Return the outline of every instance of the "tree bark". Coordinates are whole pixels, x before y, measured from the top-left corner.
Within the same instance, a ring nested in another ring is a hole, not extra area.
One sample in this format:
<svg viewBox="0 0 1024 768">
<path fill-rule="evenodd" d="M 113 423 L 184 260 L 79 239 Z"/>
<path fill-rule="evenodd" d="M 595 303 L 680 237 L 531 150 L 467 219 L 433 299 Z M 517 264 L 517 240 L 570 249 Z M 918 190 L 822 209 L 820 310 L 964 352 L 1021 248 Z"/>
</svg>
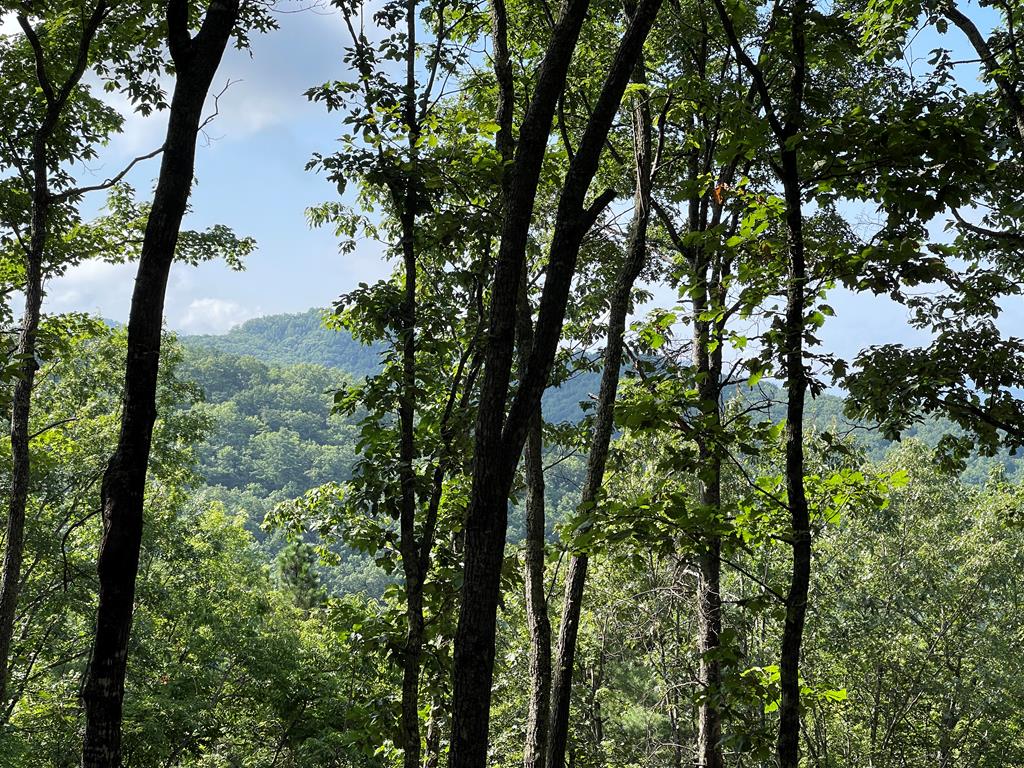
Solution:
<svg viewBox="0 0 1024 768">
<path fill-rule="evenodd" d="M 13 662 L 11 651 L 24 551 L 24 531 L 31 473 L 30 456 L 30 422 L 32 394 L 38 365 L 36 359 L 36 341 L 43 297 L 42 282 L 42 264 L 47 238 L 47 221 L 50 208 L 46 156 L 46 138 L 37 134 L 33 151 L 33 168 L 34 180 L 29 251 L 26 257 L 25 309 L 17 347 L 21 370 L 13 390 L 10 436 L 12 466 L 2 579 L 0 586 L 0 710 L 7 711 L 8 683 Z"/>
<path fill-rule="evenodd" d="M 538 74 L 537 85 L 521 129 L 506 196 L 507 203 L 492 289 L 484 375 L 477 418 L 472 489 L 465 527 L 462 599 L 455 643 L 453 725 L 450 765 L 454 768 L 483 768 L 486 764 L 497 611 L 506 531 L 508 495 L 524 444 L 530 417 L 539 405 L 553 363 L 579 248 L 586 231 L 610 197 L 602 196 L 597 207 L 584 208 L 585 196 L 598 167 L 598 160 L 631 73 L 662 0 L 643 1 L 621 43 L 578 150 L 568 170 L 561 195 L 532 352 L 514 400 L 506 418 L 517 315 L 518 287 L 541 167 L 558 98 L 565 86 L 567 70 L 590 0 L 566 0 Z"/>
<path fill-rule="evenodd" d="M 530 427 L 524 458 L 527 488 L 525 562 L 525 585 L 527 621 L 531 639 L 530 656 L 530 684 L 524 756 L 524 768 L 544 768 L 548 736 L 551 683 L 551 629 L 544 583 L 546 532 L 544 498 L 545 489 L 542 462 L 541 420 L 539 412 Z"/>
<path fill-rule="evenodd" d="M 724 764 L 721 746 L 722 727 L 719 703 L 722 679 L 720 662 L 712 655 L 719 649 L 722 624 L 722 605 L 720 592 L 721 552 L 721 539 L 717 536 L 711 536 L 706 540 L 700 559 L 697 595 L 699 650 L 701 656 L 698 677 L 701 690 L 701 697 L 698 715 L 698 765 L 704 768 L 721 768 Z M 719 502 L 711 500 L 713 495 L 705 490 L 701 492 L 702 504 L 718 506 Z"/>
<path fill-rule="evenodd" d="M 721 451 L 715 444 L 721 425 L 720 394 L 722 370 L 722 332 L 711 332 L 720 326 L 703 317 L 713 296 L 723 289 L 708 278 L 709 264 L 704 249 L 698 249 L 693 258 L 696 278 L 694 308 L 694 360 L 702 421 L 701 433 L 697 439 L 698 462 L 697 466 L 698 502 L 714 526 L 721 509 Z M 721 537 L 714 530 L 704 536 L 700 553 L 696 595 L 698 627 L 698 648 L 700 655 L 698 678 L 701 694 L 698 710 L 697 763 L 700 768 L 721 768 L 724 764 L 721 745 L 722 726 L 719 702 L 722 681 L 721 664 L 717 656 L 722 628 L 721 572 Z"/>
<path fill-rule="evenodd" d="M 414 425 L 415 413 L 415 322 L 416 263 L 414 241 L 415 208 L 409 207 L 402 215 L 404 260 L 405 264 L 405 294 L 403 298 L 402 387 L 399 409 L 400 447 L 399 475 L 401 487 L 400 512 L 400 551 L 404 575 L 407 607 L 407 634 L 402 656 L 403 674 L 401 716 L 401 733 L 404 768 L 419 768 L 421 749 L 419 722 L 419 681 L 424 633 L 423 588 L 425 573 L 421 566 L 421 543 L 417 538 L 415 526 L 417 505 L 416 492 Z M 415 206 L 415 190 L 410 180 L 405 204 Z"/>
<path fill-rule="evenodd" d="M 805 622 L 811 565 L 811 538 L 808 506 L 804 486 L 803 420 L 806 385 L 806 377 L 803 359 L 804 286 L 806 281 L 802 227 L 802 213 L 795 152 L 784 152 L 782 160 L 783 174 L 792 181 L 784 181 L 787 210 L 788 245 L 790 258 L 790 271 L 785 324 L 787 408 L 785 442 L 787 495 L 791 521 L 792 566 L 790 589 L 787 595 L 780 662 L 780 719 L 777 751 L 780 768 L 798 768 L 800 723 L 799 668 L 803 631 Z"/>
<path fill-rule="evenodd" d="M 804 485 L 804 464 L 803 423 L 807 380 L 803 354 L 806 272 L 801 189 L 797 150 L 794 143 L 802 121 L 803 96 L 806 74 L 804 26 L 807 0 L 794 0 L 791 13 L 792 72 L 783 134 L 780 138 L 781 160 L 780 168 L 785 200 L 789 271 L 784 331 L 785 353 L 784 369 L 787 393 L 787 410 L 785 436 L 785 466 L 787 497 L 791 519 L 792 567 L 790 587 L 787 596 L 780 660 L 780 716 L 777 757 L 780 768 L 799 768 L 800 702 L 799 667 L 811 569 L 811 536 L 808 505 Z"/>
<path fill-rule="evenodd" d="M 143 526 L 145 484 L 156 411 L 156 396 L 165 291 L 192 182 L 196 144 L 203 105 L 238 16 L 238 0 L 212 0 L 200 30 L 193 39 L 188 32 L 188 0 L 171 0 L 167 7 L 168 41 L 176 72 L 163 157 L 142 247 L 129 318 L 122 421 L 118 444 L 104 474 L 101 491 L 103 531 L 98 560 L 99 596 L 95 637 L 82 691 L 86 718 L 82 760 L 82 768 L 120 768 L 123 696 Z"/>
<path fill-rule="evenodd" d="M 432 701 L 425 739 L 425 757 L 423 763 L 423 768 L 435 768 L 439 767 L 442 735 L 442 730 L 440 720 L 442 709 L 439 703 L 436 699 Z"/>
</svg>

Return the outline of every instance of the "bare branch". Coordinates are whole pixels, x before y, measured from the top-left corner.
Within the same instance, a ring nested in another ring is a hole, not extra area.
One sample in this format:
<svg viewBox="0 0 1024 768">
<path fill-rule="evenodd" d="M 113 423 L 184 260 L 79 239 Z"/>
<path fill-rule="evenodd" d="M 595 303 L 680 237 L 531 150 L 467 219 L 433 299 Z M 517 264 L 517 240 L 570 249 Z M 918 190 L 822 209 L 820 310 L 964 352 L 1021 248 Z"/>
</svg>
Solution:
<svg viewBox="0 0 1024 768">
<path fill-rule="evenodd" d="M 135 157 L 117 174 L 105 180 L 99 184 L 71 189 L 54 196 L 53 199 L 58 202 L 79 197 L 90 192 L 109 189 L 118 183 L 139 163 L 152 158 L 163 152 L 164 146 L 163 145 L 148 153 Z"/>
</svg>

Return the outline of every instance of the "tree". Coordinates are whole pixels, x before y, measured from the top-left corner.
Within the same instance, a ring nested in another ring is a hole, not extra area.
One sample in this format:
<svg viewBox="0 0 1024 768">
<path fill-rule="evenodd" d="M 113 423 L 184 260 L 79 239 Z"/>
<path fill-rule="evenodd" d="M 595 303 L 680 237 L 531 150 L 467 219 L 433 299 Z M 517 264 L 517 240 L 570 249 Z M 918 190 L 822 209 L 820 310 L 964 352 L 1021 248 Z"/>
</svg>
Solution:
<svg viewBox="0 0 1024 768">
<path fill-rule="evenodd" d="M 877 420 L 887 438 L 895 439 L 925 417 L 936 415 L 951 419 L 962 431 L 945 435 L 940 442 L 945 460 L 961 466 L 972 452 L 991 457 L 1003 447 L 1014 450 L 1024 437 L 1024 406 L 1013 391 L 1019 384 L 1019 365 L 1024 347 L 1018 338 L 1006 335 L 999 326 L 1004 298 L 1020 294 L 1020 177 L 1016 171 L 1022 154 L 1019 65 L 1016 60 L 1015 24 L 1019 11 L 1013 4 L 1000 9 L 1003 24 L 986 40 L 974 22 L 953 3 L 934 6 L 897 5 L 889 11 L 866 15 L 867 30 L 883 30 L 881 47 L 899 45 L 912 28 L 911 12 L 924 12 L 923 21 L 945 32 L 952 21 L 976 49 L 989 92 L 968 93 L 949 75 L 953 65 L 949 51 L 940 48 L 933 53 L 934 71 L 913 96 L 908 108 L 928 111 L 930 117 L 907 151 L 931 159 L 927 166 L 910 165 L 911 173 L 880 173 L 873 188 L 888 231 L 902 233 L 910 242 L 909 247 L 930 255 L 915 274 L 887 287 L 892 297 L 910 309 L 910 324 L 929 333 L 931 343 L 916 348 L 901 344 L 877 345 L 863 350 L 842 380 L 852 393 L 846 408 L 852 416 Z M 934 284 L 931 293 L 916 295 L 908 289 L 920 281 Z M 944 243 L 933 231 L 939 222 L 956 236 Z M 974 210 L 965 217 L 961 209 Z"/>
<path fill-rule="evenodd" d="M 634 173 L 636 178 L 633 219 L 630 223 L 622 262 L 608 298 L 607 336 L 599 394 L 587 459 L 587 472 L 580 502 L 584 515 L 598 503 L 604 483 L 605 468 L 614 426 L 614 411 L 623 362 L 627 316 L 631 309 L 634 285 L 648 260 L 647 234 L 652 212 L 653 138 L 653 122 L 647 94 L 641 90 L 632 104 Z M 550 732 L 546 760 L 548 766 L 564 765 L 569 725 L 569 712 L 576 645 L 589 559 L 585 552 L 573 553 L 569 563 L 553 671 Z M 642 88 L 647 82 L 646 66 L 641 53 L 635 65 L 633 81 Z"/>
<path fill-rule="evenodd" d="M 523 119 L 504 191 L 502 234 L 491 287 L 484 369 L 476 426 L 472 488 L 465 528 L 465 568 L 454 662 L 453 736 L 450 764 L 455 768 L 482 767 L 486 762 L 490 698 L 500 574 L 503 559 L 508 495 L 528 429 L 530 417 L 537 409 L 553 363 L 580 242 L 610 196 L 606 194 L 585 208 L 586 194 L 597 168 L 601 150 L 659 7 L 658 0 L 640 3 L 623 37 L 581 141 L 567 171 L 558 204 L 547 273 L 527 368 L 507 412 L 519 298 L 518 283 L 523 273 L 527 239 L 544 152 L 558 100 L 587 9 L 586 0 L 567 3 L 551 34 L 527 113 Z M 502 88 L 499 104 L 511 104 L 507 83 Z"/>
<path fill-rule="evenodd" d="M 140 559 L 141 572 L 126 689 L 123 748 L 134 764 L 150 768 L 170 764 L 193 767 L 213 758 L 224 762 L 288 760 L 325 768 L 342 756 L 353 765 L 384 766 L 372 753 L 385 737 L 374 723 L 387 716 L 387 689 L 394 683 L 366 653 L 382 629 L 373 604 L 351 597 L 306 612 L 294 605 L 291 591 L 278 589 L 265 553 L 245 529 L 244 519 L 200 494 L 196 449 L 212 427 L 207 411 L 197 406 L 201 391 L 190 380 L 190 353 L 171 336 L 164 339 L 157 397 L 161 414 L 154 426 L 152 466 L 147 478 L 147 522 Z M 95 560 L 100 531 L 99 481 L 118 431 L 117 413 L 126 345 L 125 329 L 111 329 L 94 317 L 63 316 L 43 319 L 40 333 L 42 365 L 34 394 L 32 430 L 45 429 L 35 443 L 35 469 L 26 528 L 26 563 L 23 596 L 17 613 L 8 724 L 0 733 L 0 753 L 12 768 L 64 768 L 76 759 L 83 716 L 76 697 L 89 645 L 96 595 Z M 360 619 L 367 638 L 344 633 Z M 349 695 L 352 684 L 361 692 L 356 700 Z M 10 455 L 0 452 L 5 468 Z"/>
<path fill-rule="evenodd" d="M 196 142 L 202 119 L 202 109 L 225 48 L 241 17 L 238 0 L 214 1 L 207 10 L 196 35 L 191 35 L 192 17 L 188 0 L 172 0 L 166 8 L 167 45 L 175 70 L 175 84 L 168 112 L 168 126 L 157 186 L 147 220 L 128 325 L 128 344 L 121 435 L 102 482 L 104 531 L 98 562 L 100 585 L 95 637 L 82 695 L 87 718 L 83 742 L 82 768 L 117 768 L 121 761 L 121 723 L 127 655 L 143 525 L 144 489 L 156 410 L 156 391 L 165 289 L 191 187 Z M 253 21 L 266 27 L 269 22 L 258 14 Z"/>
<path fill-rule="evenodd" d="M 148 10 L 102 0 L 94 4 L 58 3 L 15 9 L 22 34 L 4 40 L 0 45 L 5 69 L 25 76 L 24 88 L 16 88 L 5 104 L 3 119 L 6 134 L 0 162 L 0 168 L 14 170 L 14 176 L 4 181 L 4 194 L 10 204 L 2 222 L 15 236 L 20 286 L 26 301 L 14 357 L 17 373 L 12 399 L 10 442 L 13 456 L 0 597 L 0 709 L 6 709 L 11 640 L 22 575 L 25 517 L 31 479 L 30 412 L 37 362 L 37 344 L 43 300 L 44 277 L 59 272 L 79 255 L 60 240 L 75 222 L 75 203 L 87 191 L 108 188 L 121 178 L 137 161 L 110 180 L 89 188 L 78 187 L 66 166 L 95 156 L 97 146 L 120 128 L 121 117 L 82 86 L 82 77 L 90 70 L 120 69 L 139 95 L 134 100 L 144 112 L 154 107 L 145 85 L 147 73 L 144 64 L 134 69 L 128 63 L 137 46 L 146 42 L 141 24 Z"/>
<path fill-rule="evenodd" d="M 306 612 L 321 605 L 326 601 L 326 592 L 321 583 L 317 569 L 319 562 L 315 549 L 310 545 L 299 541 L 287 544 L 277 556 L 277 576 L 282 590 L 291 594 L 297 606 Z"/>
<path fill-rule="evenodd" d="M 317 154 L 309 166 L 325 170 L 342 193 L 351 180 L 359 184 L 357 212 L 337 201 L 315 208 L 310 215 L 315 224 L 333 223 L 339 235 L 354 236 L 358 230 L 384 241 L 401 265 L 390 280 L 353 290 L 339 300 L 331 325 L 365 344 L 383 348 L 383 369 L 360 385 L 338 394 L 339 410 L 350 415 L 362 407 L 360 459 L 354 477 L 345 490 L 344 509 L 330 514 L 343 533 L 353 516 L 376 535 L 350 536 L 350 542 L 372 554 L 396 544 L 403 577 L 406 629 L 401 648 L 394 653 L 403 671 L 400 744 L 406 768 L 421 767 L 420 689 L 424 655 L 439 617 L 441 585 L 431 572 L 438 540 L 454 522 L 459 502 L 448 489 L 450 478 L 463 472 L 465 447 L 461 437 L 478 377 L 482 292 L 489 263 L 494 218 L 487 207 L 501 163 L 490 152 L 490 132 L 463 131 L 474 106 L 448 89 L 448 81 L 467 65 L 469 47 L 478 35 L 474 8 L 462 2 L 406 2 L 386 4 L 373 18 L 387 33 L 381 41 L 372 43 L 362 26 L 362 8 L 356 4 L 338 3 L 351 38 L 345 52 L 359 76 L 355 82 L 326 84 L 307 92 L 310 98 L 342 112 L 353 131 L 344 137 L 345 150 L 326 157 Z M 398 56 L 404 65 L 404 80 L 390 80 L 390 61 Z M 379 224 L 364 214 L 378 206 L 384 210 Z"/>
</svg>

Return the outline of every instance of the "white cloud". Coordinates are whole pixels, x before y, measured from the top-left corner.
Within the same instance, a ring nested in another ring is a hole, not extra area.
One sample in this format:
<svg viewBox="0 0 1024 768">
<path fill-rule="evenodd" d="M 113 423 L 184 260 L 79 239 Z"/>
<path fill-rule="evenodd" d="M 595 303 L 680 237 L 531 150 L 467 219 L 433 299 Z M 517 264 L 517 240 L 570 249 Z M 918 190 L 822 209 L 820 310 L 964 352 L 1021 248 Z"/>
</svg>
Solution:
<svg viewBox="0 0 1024 768">
<path fill-rule="evenodd" d="M 122 321 L 127 318 L 136 268 L 136 264 L 122 264 L 116 265 L 98 261 L 87 261 L 68 270 L 66 274 L 48 283 L 45 311 L 52 313 L 72 311 L 84 311 L 96 313 L 106 318 Z"/>
<path fill-rule="evenodd" d="M 253 310 L 233 301 L 214 298 L 199 298 L 191 301 L 180 320 L 172 325 L 187 333 L 199 334 L 206 333 L 222 333 L 243 322 L 260 314 L 259 309 Z"/>
</svg>

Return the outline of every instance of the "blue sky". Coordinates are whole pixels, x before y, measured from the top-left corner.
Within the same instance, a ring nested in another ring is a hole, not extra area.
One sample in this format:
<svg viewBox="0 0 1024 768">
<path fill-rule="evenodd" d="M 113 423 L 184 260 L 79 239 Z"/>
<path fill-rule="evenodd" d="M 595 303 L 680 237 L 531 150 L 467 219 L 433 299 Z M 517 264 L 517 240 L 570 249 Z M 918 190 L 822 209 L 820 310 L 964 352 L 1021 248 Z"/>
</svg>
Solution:
<svg viewBox="0 0 1024 768">
<path fill-rule="evenodd" d="M 248 258 L 245 272 L 233 273 L 218 262 L 197 267 L 175 265 L 168 291 L 166 317 L 169 328 L 185 332 L 218 332 L 252 316 L 325 306 L 357 282 L 374 279 L 388 271 L 373 244 L 365 244 L 354 253 L 340 256 L 331 232 L 310 230 L 305 221 L 304 209 L 337 193 L 323 178 L 302 170 L 313 151 L 330 151 L 340 131 L 337 117 L 308 102 L 302 92 L 315 84 L 346 75 L 341 60 L 342 26 L 334 14 L 309 11 L 279 15 L 280 30 L 254 38 L 251 52 L 229 51 L 214 86 L 218 91 L 229 81 L 233 83 L 220 99 L 219 113 L 197 150 L 196 179 L 187 226 L 198 228 L 221 222 L 257 239 L 258 251 Z M 49 284 L 47 303 L 50 312 L 78 309 L 97 312 L 120 321 L 127 317 L 135 265 L 114 266 L 90 262 Z M 123 131 L 91 166 L 86 178 L 106 179 L 133 157 L 160 145 L 167 118 L 161 114 L 146 119 L 133 114 Z M 130 179 L 142 197 L 150 190 L 158 167 L 156 159 L 133 171 Z M 93 196 L 85 208 L 94 211 L 102 202 L 102 196 Z"/>
<path fill-rule="evenodd" d="M 201 141 L 197 152 L 196 175 L 198 182 L 192 197 L 193 212 L 185 224 L 194 228 L 221 222 L 257 239 L 259 250 L 248 259 L 245 272 L 233 273 L 218 262 L 194 268 L 176 264 L 169 284 L 166 311 L 167 327 L 183 333 L 222 332 L 251 317 L 324 306 L 359 282 L 376 280 L 389 270 L 374 242 L 362 242 L 354 253 L 340 255 L 331 231 L 309 229 L 304 214 L 305 207 L 337 195 L 334 186 L 303 168 L 313 151 L 331 152 L 340 133 L 337 116 L 306 100 L 304 91 L 315 84 L 347 76 L 341 58 L 344 35 L 340 17 L 324 9 L 278 15 L 280 30 L 254 38 L 251 52 L 231 51 L 225 58 L 214 90 L 233 82 L 220 100 L 218 118 L 206 129 L 211 141 Z M 847 357 L 868 344 L 913 340 L 917 336 L 907 327 L 905 311 L 887 300 L 838 292 L 830 299 L 838 314 L 822 332 L 827 349 Z M 80 266 L 48 286 L 47 311 L 86 310 L 120 321 L 127 317 L 135 265 L 114 266 L 92 263 Z M 119 170 L 130 158 L 157 147 L 163 136 L 165 115 L 144 118 L 135 115 L 85 176 L 103 180 Z M 134 171 L 130 179 L 141 195 L 149 191 L 158 166 L 154 160 Z M 915 41 L 910 58 L 922 62 L 938 43 L 933 31 Z M 1024 329 L 1024 317 L 1015 306 L 1003 325 L 1010 331 Z M 941 41 L 947 48 L 962 49 L 955 29 Z M 85 208 L 95 210 L 103 200 L 95 196 Z"/>
</svg>

